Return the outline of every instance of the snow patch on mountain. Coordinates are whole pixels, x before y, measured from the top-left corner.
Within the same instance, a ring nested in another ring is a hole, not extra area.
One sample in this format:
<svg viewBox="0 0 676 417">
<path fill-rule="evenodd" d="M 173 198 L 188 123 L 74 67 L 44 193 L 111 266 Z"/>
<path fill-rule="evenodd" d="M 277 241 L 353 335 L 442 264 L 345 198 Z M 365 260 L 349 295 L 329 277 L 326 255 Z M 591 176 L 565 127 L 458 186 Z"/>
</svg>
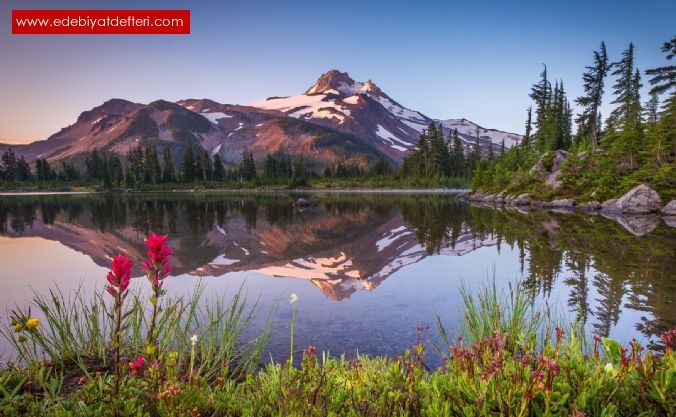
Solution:
<svg viewBox="0 0 676 417">
<path fill-rule="evenodd" d="M 299 119 L 335 119 L 343 124 L 350 115 L 349 109 L 339 105 L 335 101 L 328 99 L 326 94 L 316 94 L 314 95 L 302 95 L 290 97 L 274 98 L 258 101 L 248 105 L 268 110 L 278 110 L 286 113 L 290 116 Z"/>
<path fill-rule="evenodd" d="M 377 127 L 376 134 L 383 139 L 389 143 L 391 147 L 403 152 L 409 150 L 405 147 L 401 146 L 394 143 L 395 141 L 406 146 L 410 146 L 410 144 L 401 140 L 382 126 L 378 124 Z"/>
<path fill-rule="evenodd" d="M 218 120 L 220 119 L 227 118 L 232 118 L 232 116 L 224 113 L 222 112 L 204 112 L 199 114 L 206 118 L 210 121 L 215 124 L 218 124 Z"/>
<path fill-rule="evenodd" d="M 457 129 L 458 133 L 474 137 L 476 136 L 478 130 L 480 138 L 485 138 L 490 139 L 492 143 L 500 145 L 504 139 L 506 149 L 509 148 L 520 143 L 522 136 L 514 133 L 505 132 L 492 129 L 486 129 L 466 119 L 449 119 L 445 120 L 438 120 L 443 126 L 451 130 Z"/>
</svg>

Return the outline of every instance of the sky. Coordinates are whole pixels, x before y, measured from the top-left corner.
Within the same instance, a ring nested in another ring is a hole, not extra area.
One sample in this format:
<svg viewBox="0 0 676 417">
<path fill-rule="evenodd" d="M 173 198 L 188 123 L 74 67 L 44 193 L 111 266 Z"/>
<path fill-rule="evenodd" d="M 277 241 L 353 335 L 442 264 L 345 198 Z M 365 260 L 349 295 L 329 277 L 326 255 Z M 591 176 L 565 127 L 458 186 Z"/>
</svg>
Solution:
<svg viewBox="0 0 676 417">
<path fill-rule="evenodd" d="M 672 1 L 495 1 L 356 1 L 104 0 L 4 0 L 0 5 L 0 142 L 24 143 L 43 139 L 75 121 L 80 113 L 115 97 L 145 103 L 160 99 L 208 98 L 224 103 L 245 104 L 271 96 L 288 96 L 302 93 L 330 68 L 348 72 L 357 82 L 371 79 L 398 103 L 433 118 L 466 118 L 485 127 L 523 133 L 530 86 L 537 81 L 544 62 L 552 77 L 563 81 L 571 101 L 582 93 L 581 77 L 586 65 L 591 65 L 593 52 L 604 39 L 611 60 L 616 60 L 631 41 L 636 45 L 636 64 L 641 70 L 663 65 L 666 61 L 659 47 L 676 33 L 676 3 Z M 122 9 L 191 9 L 191 35 L 11 35 L 11 9 Z M 607 84 L 603 114 L 609 114 L 611 81 Z M 644 76 L 643 101 L 647 101 L 647 81 Z"/>
</svg>

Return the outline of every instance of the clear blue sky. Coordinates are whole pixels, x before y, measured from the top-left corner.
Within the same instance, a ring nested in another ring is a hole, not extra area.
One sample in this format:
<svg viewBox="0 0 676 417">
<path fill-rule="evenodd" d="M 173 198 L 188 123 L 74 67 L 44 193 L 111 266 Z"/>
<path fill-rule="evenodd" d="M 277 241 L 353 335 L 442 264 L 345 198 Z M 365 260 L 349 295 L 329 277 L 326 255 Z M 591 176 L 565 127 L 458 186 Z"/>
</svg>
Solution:
<svg viewBox="0 0 676 417">
<path fill-rule="evenodd" d="M 348 72 L 357 80 L 371 79 L 399 103 L 435 118 L 467 118 L 487 127 L 522 133 L 530 85 L 537 80 L 543 62 L 547 64 L 552 76 L 563 80 L 571 99 L 581 94 L 581 75 L 601 40 L 605 40 L 612 60 L 616 59 L 631 40 L 636 44 L 636 64 L 643 70 L 666 62 L 658 48 L 676 33 L 676 1 L 540 1 L 536 2 L 428 1 L 323 1 L 97 0 L 13 0 L 0 3 L 0 139 L 22 142 L 43 139 L 74 121 L 79 113 L 115 96 L 144 103 L 157 99 L 210 98 L 220 102 L 245 104 L 261 98 L 302 93 L 322 73 L 333 67 Z M 10 9 L 65 8 L 188 8 L 192 10 L 192 35 L 151 36 L 12 36 Z"/>
</svg>

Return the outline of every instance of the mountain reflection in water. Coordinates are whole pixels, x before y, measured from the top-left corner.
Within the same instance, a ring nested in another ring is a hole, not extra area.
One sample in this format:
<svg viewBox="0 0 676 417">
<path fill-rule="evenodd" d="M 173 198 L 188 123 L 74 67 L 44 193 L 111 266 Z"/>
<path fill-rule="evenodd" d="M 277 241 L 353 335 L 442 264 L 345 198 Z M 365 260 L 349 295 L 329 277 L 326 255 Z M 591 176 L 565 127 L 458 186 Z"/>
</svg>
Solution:
<svg viewBox="0 0 676 417">
<path fill-rule="evenodd" d="M 543 300 L 556 295 L 572 318 L 584 320 L 596 334 L 609 335 L 626 310 L 634 328 L 625 331 L 642 334 L 645 339 L 656 340 L 656 335 L 675 325 L 674 301 L 676 294 L 676 230 L 661 221 L 643 236 L 636 236 L 616 220 L 576 213 L 521 212 L 469 206 L 449 195 L 325 194 L 304 195 L 315 204 L 309 209 L 299 210 L 292 205 L 298 195 L 286 194 L 236 195 L 230 194 L 96 195 L 68 196 L 0 196 L 0 235 L 16 238 L 41 237 L 85 254 L 99 266 L 108 267 L 111 257 L 123 252 L 139 265 L 145 256 L 143 238 L 151 232 L 169 234 L 169 246 L 174 250 L 172 274 L 202 277 L 223 277 L 234 272 L 252 272 L 272 277 L 290 277 L 309 281 L 331 300 L 348 300 L 360 291 L 378 292 L 378 287 L 395 273 L 429 258 L 444 262 L 442 269 L 453 275 L 459 258 L 483 248 L 489 248 L 472 276 L 462 277 L 477 282 L 504 252 L 514 253 L 523 287 Z M 9 253 L 0 253 L 0 265 L 11 262 Z M 431 317 L 411 317 L 410 327 Z"/>
</svg>

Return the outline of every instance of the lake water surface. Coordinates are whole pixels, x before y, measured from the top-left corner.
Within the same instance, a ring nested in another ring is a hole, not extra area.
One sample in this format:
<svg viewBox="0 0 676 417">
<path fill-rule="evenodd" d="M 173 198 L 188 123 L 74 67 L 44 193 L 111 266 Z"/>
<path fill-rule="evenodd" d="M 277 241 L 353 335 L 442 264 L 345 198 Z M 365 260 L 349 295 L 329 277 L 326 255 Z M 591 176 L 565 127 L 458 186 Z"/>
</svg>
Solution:
<svg viewBox="0 0 676 417">
<path fill-rule="evenodd" d="M 152 232 L 168 234 L 174 270 L 166 285 L 169 294 L 190 294 L 199 282 L 205 283 L 205 298 L 230 297 L 242 286 L 252 301 L 258 299 L 259 319 L 253 323 L 252 335 L 272 310 L 273 330 L 269 353 L 277 360 L 288 354 L 288 332 L 291 310 L 288 299 L 293 292 L 299 296 L 296 329 L 296 346 L 312 345 L 332 353 L 398 354 L 416 341 L 416 326 L 434 326 L 437 313 L 455 331 L 461 321 L 461 284 L 475 290 L 493 276 L 500 287 L 517 282 L 536 296 L 537 303 L 546 303 L 568 318 L 584 320 L 590 332 L 627 341 L 634 337 L 648 343 L 658 342 L 658 334 L 676 325 L 676 229 L 658 218 L 641 237 L 625 221 L 577 213 L 524 212 L 469 206 L 449 194 L 304 194 L 314 206 L 301 209 L 293 206 L 298 194 L 214 194 L 201 194 L 0 196 L 0 320 L 7 320 L 6 308 L 30 303 L 32 289 L 44 293 L 55 286 L 67 293 L 82 285 L 86 291 L 103 288 L 111 257 L 123 253 L 140 265 L 145 256 L 144 237 Z"/>
</svg>

